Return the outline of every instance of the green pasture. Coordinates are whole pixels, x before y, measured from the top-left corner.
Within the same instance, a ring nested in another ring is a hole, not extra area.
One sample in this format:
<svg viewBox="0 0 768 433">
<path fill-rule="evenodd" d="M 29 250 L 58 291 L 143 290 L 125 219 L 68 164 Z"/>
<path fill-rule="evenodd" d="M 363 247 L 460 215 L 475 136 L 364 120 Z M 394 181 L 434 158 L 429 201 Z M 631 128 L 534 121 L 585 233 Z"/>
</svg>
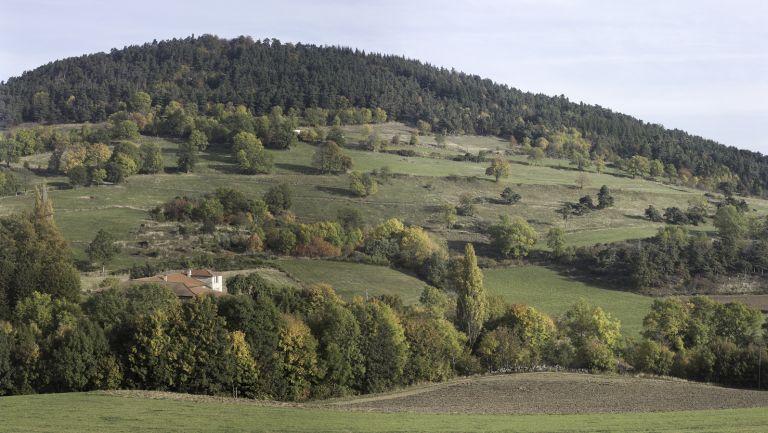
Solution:
<svg viewBox="0 0 768 433">
<path fill-rule="evenodd" d="M 296 259 L 281 259 L 276 262 L 280 267 L 292 276 L 306 284 L 315 284 L 324 283 L 333 286 L 337 293 L 348 300 L 357 295 L 361 296 L 398 295 L 407 303 L 416 303 L 426 283 L 414 277 L 388 267 L 333 261 L 305 259 L 298 258 Z"/>
<path fill-rule="evenodd" d="M 135 432 L 139 431 L 186 432 L 198 431 L 217 432 L 402 432 L 409 431 L 432 432 L 655 432 L 763 432 L 768 422 L 768 412 L 763 408 L 673 412 L 561 415 L 422 414 L 339 411 L 317 408 L 264 406 L 245 402 L 191 401 L 121 397 L 98 393 L 69 393 L 59 394 L 0 397 L 0 432 Z"/>
<path fill-rule="evenodd" d="M 491 294 L 501 295 L 507 302 L 527 304 L 555 316 L 560 315 L 582 297 L 594 305 L 599 306 L 621 321 L 623 335 L 631 336 L 638 335 L 642 328 L 642 320 L 649 311 L 652 298 L 632 293 L 600 288 L 593 285 L 566 277 L 549 268 L 541 266 L 522 266 L 511 268 L 484 269 L 486 287 Z"/>
<path fill-rule="evenodd" d="M 315 146 L 302 143 L 287 151 L 269 151 L 275 158 L 275 171 L 268 175 L 241 175 L 236 172 L 233 159 L 222 147 L 214 144 L 202 153 L 196 173 L 184 174 L 175 172 L 177 141 L 143 136 L 136 141 L 142 142 L 153 141 L 162 146 L 167 173 L 131 176 L 125 184 L 73 189 L 57 189 L 66 185 L 64 177 L 33 177 L 32 183 L 46 182 L 55 189 L 50 194 L 54 202 L 57 221 L 79 257 L 83 257 L 82 249 L 99 228 L 109 230 L 125 241 L 134 240 L 133 234 L 142 223 L 148 222 L 148 210 L 178 195 L 196 196 L 223 187 L 235 187 L 251 197 L 260 197 L 273 184 L 288 183 L 294 191 L 294 211 L 303 222 L 333 218 L 339 208 L 350 207 L 358 209 L 370 225 L 392 217 L 423 226 L 447 242 L 456 251 L 454 241 L 483 243 L 482 227 L 497 220 L 500 215 L 521 216 L 528 220 L 540 234 L 539 248 L 545 248 L 543 240 L 547 230 L 554 226 L 565 227 L 567 244 L 577 246 L 649 237 L 661 226 L 644 220 L 643 211 L 650 203 L 661 209 L 670 206 L 686 207 L 689 199 L 700 196 L 703 192 L 615 174 L 588 173 L 589 184 L 582 189 L 576 188 L 575 179 L 579 174 L 565 160 L 545 160 L 543 166 L 529 166 L 524 156 L 514 156 L 511 176 L 496 183 L 484 173 L 486 164 L 452 161 L 444 156 L 464 153 L 469 145 L 476 149 L 504 148 L 507 144 L 498 138 L 473 136 L 448 137 L 446 147 L 435 147 L 433 136 L 421 136 L 417 150 L 424 155 L 434 152 L 441 153 L 442 157 L 404 157 L 387 153 L 345 150 L 353 159 L 355 170 L 368 171 L 388 167 L 393 176 L 382 180 L 378 194 L 364 199 L 351 195 L 347 176 L 320 175 L 310 166 Z M 587 193 L 594 197 L 603 183 L 611 188 L 616 201 L 614 207 L 563 221 L 555 211 L 564 201 L 575 201 Z M 476 215 L 459 217 L 459 225 L 452 229 L 445 229 L 440 208 L 445 203 L 457 203 L 462 195 L 469 195 L 476 200 Z M 31 207 L 32 193 L 20 196 L 0 198 L 0 215 L 18 212 Z M 411 129 L 399 123 L 392 122 L 377 126 L 383 139 L 399 132 L 404 139 Z M 511 206 L 498 203 L 499 193 L 508 186 L 523 196 L 520 202 Z M 362 139 L 360 126 L 345 127 L 352 140 Z M 749 202 L 761 212 L 768 212 L 768 201 L 754 199 Z M 45 165 L 44 154 L 28 157 L 34 164 Z M 123 256 L 114 263 L 127 263 L 132 260 Z"/>
</svg>

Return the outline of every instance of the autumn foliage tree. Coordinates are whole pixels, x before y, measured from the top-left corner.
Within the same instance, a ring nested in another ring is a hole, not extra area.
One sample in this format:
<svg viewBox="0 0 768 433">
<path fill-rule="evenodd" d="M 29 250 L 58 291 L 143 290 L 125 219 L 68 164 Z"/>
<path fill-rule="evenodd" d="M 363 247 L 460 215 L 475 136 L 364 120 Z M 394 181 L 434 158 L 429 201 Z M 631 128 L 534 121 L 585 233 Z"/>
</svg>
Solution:
<svg viewBox="0 0 768 433">
<path fill-rule="evenodd" d="M 492 159 L 491 164 L 486 170 L 486 175 L 492 176 L 495 178 L 495 182 L 498 182 L 501 177 L 508 177 L 511 172 L 511 166 L 507 160 L 500 156 L 497 156 Z"/>
</svg>

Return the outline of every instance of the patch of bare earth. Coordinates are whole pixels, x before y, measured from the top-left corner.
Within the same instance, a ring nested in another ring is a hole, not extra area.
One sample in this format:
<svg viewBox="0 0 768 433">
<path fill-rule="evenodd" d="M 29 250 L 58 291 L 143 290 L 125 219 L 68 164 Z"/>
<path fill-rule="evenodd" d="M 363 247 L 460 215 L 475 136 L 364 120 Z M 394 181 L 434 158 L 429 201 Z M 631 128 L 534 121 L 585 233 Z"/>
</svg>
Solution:
<svg viewBox="0 0 768 433">
<path fill-rule="evenodd" d="M 461 379 L 446 383 L 413 388 L 393 393 L 340 401 L 328 402 L 327 406 L 351 410 L 457 413 L 542 414 L 608 413 L 724 409 L 729 408 L 768 407 L 768 392 L 727 388 L 704 384 L 674 380 L 620 376 L 606 376 L 570 373 L 525 373 Z"/>
<path fill-rule="evenodd" d="M 768 294 L 742 294 L 740 295 L 708 295 L 713 299 L 719 302 L 727 303 L 728 302 L 737 302 L 745 304 L 750 307 L 760 310 L 764 313 L 768 313 Z"/>
</svg>

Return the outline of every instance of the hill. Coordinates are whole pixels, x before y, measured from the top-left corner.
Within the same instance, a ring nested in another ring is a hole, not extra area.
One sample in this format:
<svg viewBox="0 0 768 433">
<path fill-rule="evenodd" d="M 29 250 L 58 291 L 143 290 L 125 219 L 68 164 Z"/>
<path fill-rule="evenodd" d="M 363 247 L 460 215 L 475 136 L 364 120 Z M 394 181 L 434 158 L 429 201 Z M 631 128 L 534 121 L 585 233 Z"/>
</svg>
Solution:
<svg viewBox="0 0 768 433">
<path fill-rule="evenodd" d="M 33 170 L 28 180 L 30 185 L 45 181 L 55 189 L 49 192 L 55 207 L 55 219 L 81 262 L 86 260 L 85 249 L 98 229 L 108 230 L 124 247 L 107 268 L 115 271 L 146 263 L 159 265 L 185 257 L 211 253 L 215 246 L 199 247 L 214 237 L 203 234 L 184 239 L 176 235 L 178 224 L 154 222 L 149 211 L 176 196 L 194 196 L 213 192 L 216 188 L 234 185 L 249 198 L 259 198 L 272 186 L 289 183 L 296 199 L 292 210 L 301 221 L 318 222 L 333 218 L 340 209 L 353 208 L 359 211 L 366 225 L 373 226 L 388 218 L 401 218 L 405 223 L 423 226 L 431 235 L 445 243 L 453 254 L 461 252 L 466 241 L 474 243 L 482 257 L 498 258 L 488 246 L 488 238 L 483 228 L 503 214 L 522 215 L 541 234 L 533 254 L 546 254 L 545 232 L 555 226 L 564 226 L 566 245 L 577 247 L 603 242 L 618 242 L 652 236 L 662 225 L 642 218 L 644 209 L 650 204 L 662 209 L 703 197 L 701 191 L 652 179 L 630 178 L 611 168 L 597 174 L 592 167 L 583 171 L 591 183 L 580 190 L 573 184 L 578 172 L 559 159 L 545 159 L 541 165 L 529 165 L 524 156 L 511 156 L 512 174 L 496 183 L 484 175 L 487 163 L 452 160 L 465 154 L 507 149 L 507 143 L 491 137 L 469 135 L 448 138 L 444 145 L 437 145 L 434 135 L 421 135 L 419 144 L 407 147 L 417 154 L 406 158 L 392 152 L 400 148 L 391 145 L 379 152 L 345 149 L 354 161 L 354 168 L 368 173 L 386 166 L 392 175 L 381 183 L 379 193 L 365 198 L 350 196 L 347 176 L 315 174 L 312 164 L 313 144 L 299 143 L 287 150 L 265 149 L 275 160 L 274 172 L 255 176 L 236 173 L 236 162 L 224 146 L 213 144 L 201 153 L 196 171 L 182 175 L 174 172 L 178 140 L 141 135 L 135 139 L 138 144 L 154 143 L 161 147 L 165 166 L 164 172 L 132 176 L 125 184 L 69 189 L 67 177 Z M 487 262 L 486 276 L 489 289 L 511 303 L 527 303 L 557 317 L 582 296 L 619 318 L 626 335 L 637 335 L 652 298 L 624 292 L 624 286 L 602 286 L 590 281 L 577 281 L 546 266 L 509 267 L 509 263 Z M 425 282 L 387 267 L 345 262 L 284 258 L 276 263 L 305 284 L 330 283 L 347 299 L 357 295 L 399 294 L 408 304 L 417 300 Z M 602 184 L 609 186 L 615 197 L 615 205 L 596 214 L 570 218 L 565 225 L 556 210 L 566 201 L 574 201 L 585 194 L 594 195 Z M 441 215 L 441 204 L 456 203 L 465 195 L 478 198 L 473 216 L 459 216 L 454 227 L 447 229 Z M 32 206 L 33 196 L 29 194 L 0 198 L 0 216 L 22 211 Z M 389 141 L 393 136 L 415 133 L 415 128 L 396 122 L 374 125 L 382 140 Z M 23 157 L 11 168 L 22 171 L 22 166 L 46 166 L 50 152 Z M 515 205 L 499 204 L 492 199 L 508 186 L 523 196 Z M 344 131 L 351 143 L 364 140 L 367 125 L 344 126 Z M 749 206 L 763 215 L 768 209 L 766 200 L 749 199 Z M 87 289 L 104 277 L 97 274 L 88 277 Z M 711 232 L 711 224 L 688 228 Z"/>
<path fill-rule="evenodd" d="M 228 40 L 208 35 L 152 43 L 56 61 L 10 79 L 0 87 L 0 120 L 9 125 L 24 121 L 65 122 L 104 121 L 110 114 L 122 110 L 136 91 L 146 91 L 152 95 L 153 104 L 165 105 L 173 99 L 204 112 L 213 103 L 243 104 L 255 114 L 265 113 L 273 106 L 302 110 L 312 107 L 342 109 L 352 106 L 384 109 L 389 117 L 415 124 L 421 120 L 435 131 L 451 134 L 495 135 L 521 142 L 552 139 L 574 127 L 590 142 L 592 154 L 624 158 L 639 155 L 659 160 L 700 179 L 710 179 L 715 186 L 721 180 L 733 181 L 741 191 L 760 195 L 768 185 L 768 159 L 760 154 L 730 147 L 677 130 L 669 130 L 601 107 L 572 102 L 563 96 L 555 97 L 523 92 L 478 76 L 440 68 L 402 57 L 368 53 L 348 48 L 282 43 L 276 40 L 255 41 L 247 36 Z"/>
<path fill-rule="evenodd" d="M 762 432 L 766 422 L 765 399 L 761 392 L 732 390 L 684 382 L 588 375 L 544 373 L 462 379 L 439 385 L 413 387 L 387 395 L 305 404 L 287 404 L 156 392 L 128 391 L 17 396 L 0 398 L 0 409 L 5 416 L 0 431 L 152 431 L 325 431 L 332 432 L 355 431 L 363 432 L 406 431 L 442 432 L 448 431 L 563 432 L 603 431 L 662 432 L 700 431 L 721 432 Z M 467 392 L 483 390 L 479 399 Z M 561 381 L 566 388 L 566 393 L 557 387 Z M 671 408 L 676 411 L 655 412 Z"/>
</svg>

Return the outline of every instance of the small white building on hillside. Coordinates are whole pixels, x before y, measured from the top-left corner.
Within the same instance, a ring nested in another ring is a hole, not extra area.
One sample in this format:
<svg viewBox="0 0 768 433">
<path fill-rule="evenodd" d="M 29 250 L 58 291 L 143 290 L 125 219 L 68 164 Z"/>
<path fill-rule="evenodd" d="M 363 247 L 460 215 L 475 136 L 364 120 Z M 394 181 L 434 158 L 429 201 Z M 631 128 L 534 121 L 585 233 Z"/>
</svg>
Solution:
<svg viewBox="0 0 768 433">
<path fill-rule="evenodd" d="M 224 296 L 223 281 L 222 275 L 213 272 L 207 269 L 189 269 L 183 272 L 162 274 L 156 276 L 136 279 L 128 281 L 127 284 L 139 284 L 148 283 L 164 285 L 168 287 L 182 300 L 188 300 L 202 296 L 208 295 L 217 296 Z"/>
</svg>

